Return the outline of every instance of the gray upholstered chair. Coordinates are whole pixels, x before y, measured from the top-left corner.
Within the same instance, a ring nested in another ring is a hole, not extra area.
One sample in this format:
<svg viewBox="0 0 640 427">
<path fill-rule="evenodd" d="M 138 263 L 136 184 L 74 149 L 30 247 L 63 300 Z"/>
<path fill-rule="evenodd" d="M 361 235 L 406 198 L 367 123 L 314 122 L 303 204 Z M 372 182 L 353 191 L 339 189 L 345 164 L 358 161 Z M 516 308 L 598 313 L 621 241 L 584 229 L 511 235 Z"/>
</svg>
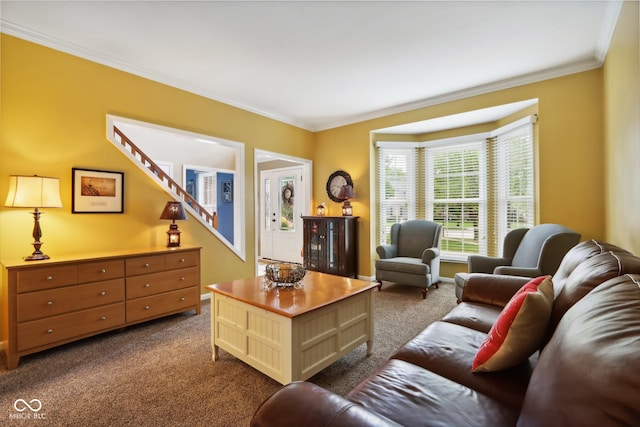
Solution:
<svg viewBox="0 0 640 427">
<path fill-rule="evenodd" d="M 457 300 L 460 301 L 465 284 L 469 273 L 483 273 L 531 277 L 555 274 L 565 254 L 580 241 L 580 234 L 564 226 L 556 224 L 540 224 L 529 229 L 523 228 L 510 231 L 505 237 L 502 257 L 495 257 L 472 255 L 468 257 L 468 273 L 457 273 L 454 280 L 456 285 L 455 290 Z"/>
<path fill-rule="evenodd" d="M 378 290 L 382 290 L 382 281 L 388 281 L 403 285 L 412 286 L 420 288 L 424 299 L 430 286 L 435 284 L 438 288 L 440 263 L 440 242 L 442 231 L 442 225 L 431 221 L 423 220 L 410 220 L 392 225 L 390 235 L 391 244 L 378 246 L 376 250 L 379 256 L 375 263 L 376 273 L 376 279 L 379 283 Z"/>
</svg>

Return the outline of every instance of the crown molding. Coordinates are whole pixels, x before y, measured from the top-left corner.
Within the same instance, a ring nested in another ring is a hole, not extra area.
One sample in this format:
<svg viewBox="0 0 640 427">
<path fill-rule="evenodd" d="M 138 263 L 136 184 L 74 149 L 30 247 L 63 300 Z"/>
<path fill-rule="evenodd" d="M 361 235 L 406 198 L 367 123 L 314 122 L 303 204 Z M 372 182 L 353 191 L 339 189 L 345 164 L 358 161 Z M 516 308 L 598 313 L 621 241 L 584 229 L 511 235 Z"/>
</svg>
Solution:
<svg viewBox="0 0 640 427">
<path fill-rule="evenodd" d="M 78 57 L 125 72 L 192 93 L 258 115 L 300 128 L 311 131 L 311 126 L 307 123 L 269 113 L 219 97 L 201 90 L 195 86 L 186 82 L 165 75 L 107 55 L 102 54 L 67 41 L 25 28 L 7 21 L 0 20 L 0 32 Z"/>
<path fill-rule="evenodd" d="M 339 121 L 328 122 L 323 125 L 314 127 L 309 130 L 316 132 L 330 129 L 401 113 L 475 96 L 559 77 L 600 68 L 604 63 L 624 1 L 620 0 L 608 0 L 605 15 L 593 57 L 509 79 L 499 81 L 412 102 L 355 116 Z"/>
<path fill-rule="evenodd" d="M 590 58 L 584 60 L 512 78 L 477 86 L 470 88 L 437 96 L 368 113 L 351 117 L 343 121 L 336 121 L 311 129 L 315 132 L 326 130 L 397 114 L 403 113 L 419 109 L 480 95 L 533 83 L 599 68 L 603 63 L 595 58 Z"/>
<path fill-rule="evenodd" d="M 598 40 L 596 44 L 596 49 L 595 56 L 600 63 L 603 64 L 605 60 L 615 29 L 618 20 L 623 6 L 624 1 L 615 0 L 613 1 L 609 1 L 604 15 L 603 23 Z"/>
<path fill-rule="evenodd" d="M 581 72 L 601 67 L 604 62 L 624 1 L 613 0 L 608 2 L 607 9 L 596 47 L 592 57 L 509 79 L 502 80 L 416 101 L 398 105 L 392 107 L 351 116 L 342 120 L 327 122 L 320 125 L 314 125 L 289 117 L 285 117 L 256 109 L 203 91 L 191 84 L 138 66 L 57 38 L 31 30 L 0 19 L 0 32 L 13 36 L 126 72 L 183 90 L 261 116 L 312 132 L 322 131 L 432 106 L 475 96 Z"/>
</svg>

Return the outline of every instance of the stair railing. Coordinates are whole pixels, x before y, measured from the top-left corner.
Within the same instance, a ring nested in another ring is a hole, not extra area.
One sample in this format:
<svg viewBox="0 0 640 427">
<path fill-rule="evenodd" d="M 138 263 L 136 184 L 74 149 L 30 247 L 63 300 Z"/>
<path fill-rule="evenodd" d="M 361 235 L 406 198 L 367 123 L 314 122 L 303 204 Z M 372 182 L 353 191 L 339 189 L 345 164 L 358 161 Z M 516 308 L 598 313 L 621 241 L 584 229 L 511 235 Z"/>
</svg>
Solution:
<svg viewBox="0 0 640 427">
<path fill-rule="evenodd" d="M 218 224 L 217 213 L 211 213 L 202 206 L 161 168 L 129 139 L 124 133 L 114 126 L 114 133 L 119 136 L 121 145 L 127 150 L 168 187 L 178 198 L 182 200 L 192 209 L 195 214 L 200 216 L 203 220 L 213 228 L 217 230 Z"/>
</svg>

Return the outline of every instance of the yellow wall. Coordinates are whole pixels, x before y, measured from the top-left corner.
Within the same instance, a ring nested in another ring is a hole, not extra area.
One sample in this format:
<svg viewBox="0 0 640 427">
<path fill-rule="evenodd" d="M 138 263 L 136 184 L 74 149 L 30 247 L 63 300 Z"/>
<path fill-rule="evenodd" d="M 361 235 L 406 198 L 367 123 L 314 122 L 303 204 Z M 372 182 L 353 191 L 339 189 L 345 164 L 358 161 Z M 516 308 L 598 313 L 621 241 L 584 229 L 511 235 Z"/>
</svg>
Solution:
<svg viewBox="0 0 640 427">
<path fill-rule="evenodd" d="M 255 266 L 254 193 L 253 186 L 254 148 L 310 159 L 313 154 L 313 134 L 297 128 L 180 90 L 6 35 L 2 33 L 1 98 L 0 204 L 5 204 L 9 174 L 36 174 L 60 178 L 63 209 L 45 209 L 41 221 L 43 232 L 43 251 L 53 257 L 114 249 L 143 248 L 153 244 L 164 245 L 169 222 L 159 220 L 160 213 L 169 197 L 106 139 L 106 114 L 112 114 L 245 143 L 246 221 L 246 263 L 236 256 L 194 220 L 180 222 L 183 243 L 202 246 L 202 285 L 253 275 Z M 71 171 L 74 167 L 125 172 L 125 214 L 71 214 Z M 33 219 L 28 209 L 11 209 L 0 206 L 0 260 L 14 260 L 31 253 Z"/>
<path fill-rule="evenodd" d="M 44 251 L 51 254 L 67 254 L 162 244 L 167 225 L 157 219 L 168 196 L 105 140 L 105 117 L 107 113 L 242 142 L 245 146 L 246 213 L 246 242 L 247 262 L 243 262 L 193 221 L 182 222 L 183 242 L 203 246 L 203 284 L 253 275 L 255 252 L 253 169 L 255 148 L 313 159 L 313 206 L 326 201 L 331 215 L 340 215 L 340 205 L 329 201 L 325 189 L 326 179 L 334 170 L 343 169 L 351 173 L 358 198 L 352 201 L 355 215 L 359 215 L 359 275 L 372 277 L 376 244 L 370 236 L 375 219 L 372 208 L 373 152 L 371 130 L 534 98 L 539 98 L 539 222 L 560 222 L 580 232 L 585 239 L 598 237 L 640 253 L 638 222 L 634 215 L 640 204 L 639 140 L 638 59 L 638 2 L 625 2 L 605 68 L 599 69 L 405 112 L 321 132 L 315 134 L 214 101 L 2 34 L 1 68 L 0 199 L 5 199 L 8 174 L 37 174 L 61 177 L 63 209 L 47 209 L 42 219 Z M 125 214 L 91 215 L 71 214 L 71 167 L 125 171 Z M 26 210 L 0 208 L 0 259 L 14 259 L 30 253 L 32 218 Z M 460 264 L 443 265 L 443 275 L 449 277 L 466 267 Z"/>
<path fill-rule="evenodd" d="M 584 238 L 605 238 L 602 164 L 603 150 L 603 117 L 602 71 L 598 69 L 451 102 L 320 132 L 316 136 L 314 179 L 314 195 L 322 194 L 323 186 L 332 170 L 343 168 L 352 174 L 357 196 L 352 202 L 354 213 L 361 216 L 359 227 L 359 275 L 372 276 L 376 245 L 370 235 L 370 225 L 375 222 L 372 212 L 373 146 L 370 140 L 370 131 L 380 128 L 534 98 L 539 98 L 539 143 L 537 157 L 541 171 L 539 179 L 539 221 L 561 223 L 580 232 Z M 445 264 L 441 275 L 452 278 L 456 271 L 467 269 L 465 264 Z"/>
<path fill-rule="evenodd" d="M 640 212 L 640 42 L 639 25 L 640 19 L 639 2 L 633 1 L 624 4 L 604 66 L 605 120 L 605 146 L 607 179 L 605 188 L 606 218 L 606 238 L 635 253 L 640 255 L 640 221 L 638 213 Z"/>
</svg>

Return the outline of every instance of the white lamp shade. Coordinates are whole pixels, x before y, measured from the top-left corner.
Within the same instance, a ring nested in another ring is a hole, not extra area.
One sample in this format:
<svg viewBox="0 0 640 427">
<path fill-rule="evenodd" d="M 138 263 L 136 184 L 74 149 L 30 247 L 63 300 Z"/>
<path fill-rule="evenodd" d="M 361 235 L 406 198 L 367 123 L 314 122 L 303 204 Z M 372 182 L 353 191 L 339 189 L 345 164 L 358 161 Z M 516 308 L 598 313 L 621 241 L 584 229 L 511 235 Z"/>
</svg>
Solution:
<svg viewBox="0 0 640 427">
<path fill-rule="evenodd" d="M 25 176 L 11 175 L 9 183 L 9 190 L 5 205 L 7 207 L 30 208 L 36 208 L 45 207 L 50 208 L 63 206 L 60 198 L 59 183 L 59 178 L 35 176 Z"/>
</svg>

